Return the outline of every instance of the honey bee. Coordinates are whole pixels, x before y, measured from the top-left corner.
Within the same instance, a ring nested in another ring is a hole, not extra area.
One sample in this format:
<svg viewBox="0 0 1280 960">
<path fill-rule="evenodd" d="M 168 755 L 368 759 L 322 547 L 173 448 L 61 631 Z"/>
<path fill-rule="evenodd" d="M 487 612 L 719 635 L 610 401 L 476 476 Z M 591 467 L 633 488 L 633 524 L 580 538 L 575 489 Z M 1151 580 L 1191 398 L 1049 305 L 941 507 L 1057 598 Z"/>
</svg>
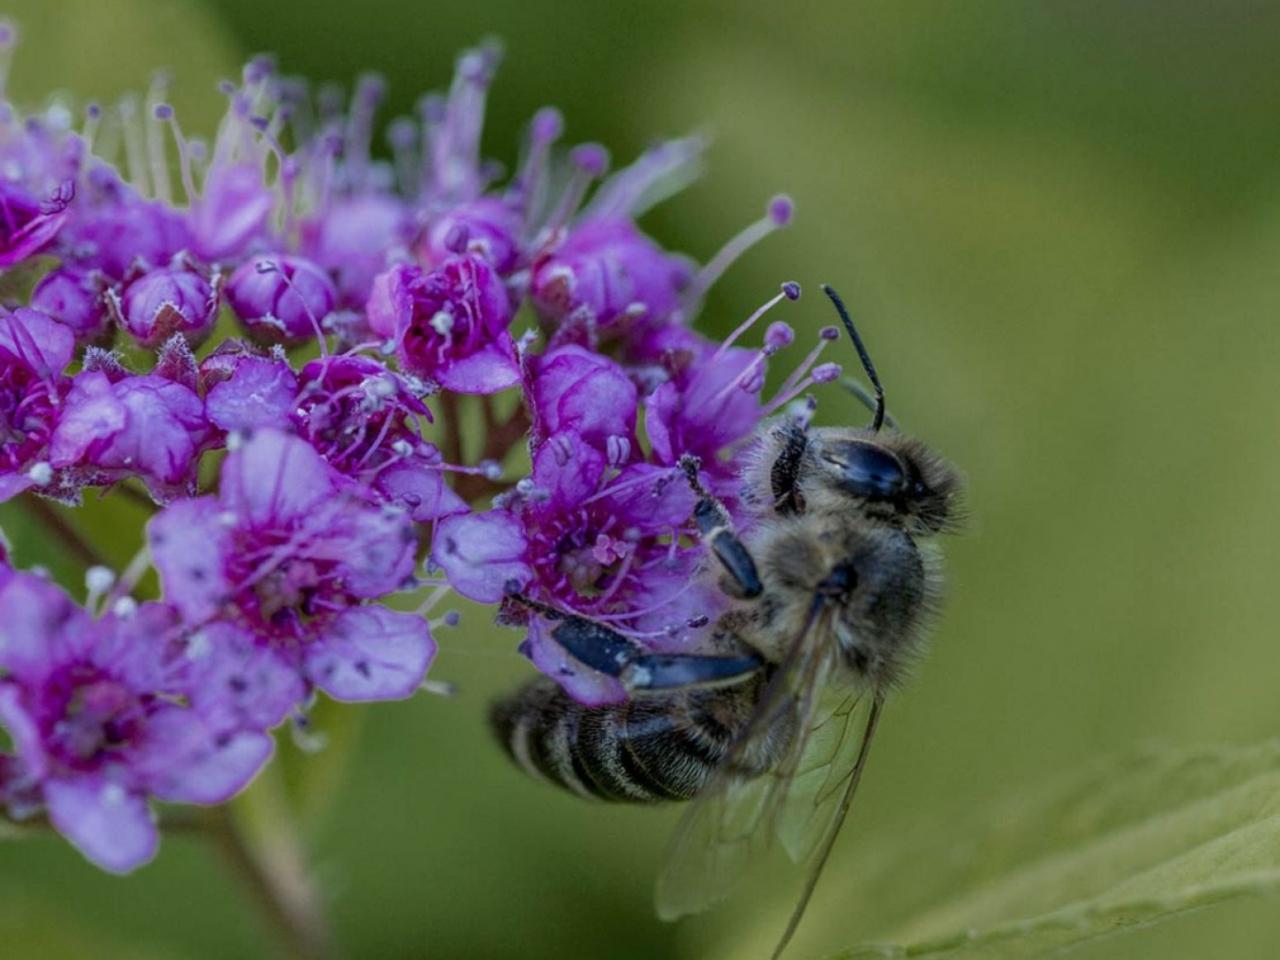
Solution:
<svg viewBox="0 0 1280 960">
<path fill-rule="evenodd" d="M 856 792 L 886 699 L 924 650 L 925 630 L 940 593 L 940 556 L 930 538 L 955 528 L 962 482 L 956 470 L 919 441 L 885 426 L 885 390 L 838 293 L 823 285 L 853 342 L 874 392 L 870 427 L 809 427 L 804 418 L 786 417 L 763 425 L 743 474 L 743 502 L 750 517 L 740 538 L 725 507 L 701 487 L 694 458 L 681 463 L 698 499 L 693 519 L 733 603 L 711 627 L 706 649 L 696 654 L 655 655 L 607 626 L 517 598 L 556 623 L 551 635 L 572 658 L 621 680 L 632 696 L 624 703 L 590 708 L 571 699 L 551 680 L 539 677 L 493 707 L 491 721 L 502 744 L 521 768 L 579 795 L 626 802 L 692 800 L 672 840 L 657 886 L 657 912 L 666 920 L 704 909 L 727 894 L 752 860 L 778 839 L 793 860 L 809 864 L 805 886 L 773 956 L 779 957 L 797 928 Z"/>
</svg>

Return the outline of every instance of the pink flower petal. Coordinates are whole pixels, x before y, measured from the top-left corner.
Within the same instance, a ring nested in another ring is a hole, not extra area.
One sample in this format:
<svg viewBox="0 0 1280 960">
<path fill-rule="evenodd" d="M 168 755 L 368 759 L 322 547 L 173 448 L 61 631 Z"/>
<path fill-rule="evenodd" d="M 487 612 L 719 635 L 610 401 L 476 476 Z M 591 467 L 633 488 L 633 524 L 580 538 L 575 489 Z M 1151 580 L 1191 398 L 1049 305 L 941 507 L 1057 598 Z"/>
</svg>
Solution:
<svg viewBox="0 0 1280 960">
<path fill-rule="evenodd" d="M 584 666 L 569 656 L 551 636 L 551 626 L 539 618 L 534 618 L 530 624 L 528 636 L 521 646 L 521 650 L 541 672 L 555 680 L 570 697 L 587 706 L 599 706 L 623 702 L 627 699 L 627 692 L 619 680 Z"/>
<path fill-rule="evenodd" d="M 520 381 L 521 373 L 510 337 L 504 333 L 499 343 L 487 345 L 471 356 L 458 359 L 436 371 L 436 377 L 445 389 L 464 394 L 491 394 L 515 385 Z"/>
<path fill-rule="evenodd" d="M 464 596 L 482 603 L 497 603 L 505 594 L 506 583 L 514 582 L 522 586 L 533 578 L 533 570 L 525 561 L 527 545 L 520 522 L 505 511 L 496 510 L 481 514 L 471 514 L 448 517 L 438 523 L 433 544 L 433 559 L 444 571 L 453 588 Z"/>
<path fill-rule="evenodd" d="M 420 685 L 436 650 L 428 625 L 421 617 L 376 606 L 352 608 L 334 620 L 322 637 L 309 644 L 304 654 L 304 664 L 307 674 L 317 686 L 339 701 L 361 701 L 401 699 L 412 695 Z"/>
<path fill-rule="evenodd" d="M 218 612 L 231 586 L 226 574 L 224 560 L 231 547 L 227 528 L 220 520 L 220 505 L 215 497 L 202 497 L 197 499 L 177 501 L 152 518 L 147 525 L 148 540 L 153 561 L 159 573 L 166 601 L 177 606 L 190 621 L 199 622 L 211 618 Z"/>
<path fill-rule="evenodd" d="M 55 828 L 89 860 L 103 869 L 115 873 L 127 873 L 150 861 L 157 853 L 159 838 L 153 817 L 144 797 L 102 777 L 46 780 L 43 790 L 49 816 Z"/>
<path fill-rule="evenodd" d="M 304 517 L 333 496 L 335 486 L 330 469 L 316 451 L 304 441 L 276 430 L 265 429 L 256 432 L 226 459 L 222 471 L 221 499 L 224 505 L 236 515 L 240 523 L 252 527 L 275 526 Z"/>
<path fill-rule="evenodd" d="M 134 766 L 144 777 L 149 791 L 159 799 L 172 802 L 214 804 L 228 800 L 246 785 L 271 756 L 275 744 L 270 736 L 260 731 L 241 731 L 219 736 L 207 726 L 202 717 L 187 709 L 175 708 L 151 717 L 148 722 L 148 744 L 144 754 L 135 760 Z"/>
</svg>

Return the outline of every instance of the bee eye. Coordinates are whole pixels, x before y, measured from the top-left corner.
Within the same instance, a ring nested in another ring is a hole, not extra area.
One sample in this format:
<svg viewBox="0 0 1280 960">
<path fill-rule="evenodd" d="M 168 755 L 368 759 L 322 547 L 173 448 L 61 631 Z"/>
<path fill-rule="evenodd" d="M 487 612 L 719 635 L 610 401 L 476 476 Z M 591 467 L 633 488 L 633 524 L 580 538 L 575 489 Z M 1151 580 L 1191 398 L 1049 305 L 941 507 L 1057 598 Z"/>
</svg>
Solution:
<svg viewBox="0 0 1280 960">
<path fill-rule="evenodd" d="M 905 492 L 908 484 L 903 467 L 899 460 L 889 452 L 871 444 L 855 443 L 840 451 L 838 459 L 833 460 L 841 467 L 840 483 L 843 487 L 855 496 L 878 500 L 895 498 Z"/>
</svg>

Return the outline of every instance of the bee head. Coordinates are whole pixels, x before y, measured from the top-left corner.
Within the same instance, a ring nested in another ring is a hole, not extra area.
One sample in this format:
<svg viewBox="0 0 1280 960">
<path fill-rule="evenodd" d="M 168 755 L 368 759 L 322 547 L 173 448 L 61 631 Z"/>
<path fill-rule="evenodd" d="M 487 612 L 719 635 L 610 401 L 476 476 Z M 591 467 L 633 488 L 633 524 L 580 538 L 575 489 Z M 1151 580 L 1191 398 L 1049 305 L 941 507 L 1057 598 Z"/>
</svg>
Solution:
<svg viewBox="0 0 1280 960">
<path fill-rule="evenodd" d="M 826 486 L 843 498 L 857 500 L 868 517 L 904 527 L 914 533 L 931 534 L 949 530 L 955 526 L 960 481 L 956 470 L 917 440 L 897 433 L 835 428 L 821 428 L 812 432 L 811 448 Z"/>
<path fill-rule="evenodd" d="M 930 534 L 955 527 L 960 480 L 956 470 L 919 442 L 894 431 L 882 432 L 882 425 L 894 423 L 886 414 L 884 389 L 867 350 L 840 296 L 827 284 L 822 287 L 840 316 L 874 391 L 873 398 L 855 390 L 873 410 L 873 420 L 865 430 L 820 430 L 813 449 L 828 486 L 841 496 L 858 500 L 867 516 L 902 526 L 913 533 Z"/>
</svg>

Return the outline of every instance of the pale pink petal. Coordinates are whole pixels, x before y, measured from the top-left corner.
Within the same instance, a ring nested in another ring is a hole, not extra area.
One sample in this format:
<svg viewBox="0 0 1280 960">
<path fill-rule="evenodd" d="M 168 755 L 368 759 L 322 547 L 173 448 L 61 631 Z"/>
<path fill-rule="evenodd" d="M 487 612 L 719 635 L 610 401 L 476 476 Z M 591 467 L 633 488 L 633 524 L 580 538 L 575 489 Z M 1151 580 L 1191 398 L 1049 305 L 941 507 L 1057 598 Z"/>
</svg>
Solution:
<svg viewBox="0 0 1280 960">
<path fill-rule="evenodd" d="M 127 873 L 150 861 L 157 852 L 159 839 L 153 816 L 144 797 L 102 777 L 79 777 L 45 781 L 43 792 L 50 819 L 56 829 L 65 837 L 89 860 L 103 869 L 115 873 Z"/>
<path fill-rule="evenodd" d="M 523 587 L 533 576 L 533 570 L 525 560 L 528 545 L 519 521 L 506 511 L 497 510 L 482 514 L 469 514 L 446 517 L 437 524 L 433 545 L 433 559 L 444 571 L 452 587 L 462 595 L 482 603 L 496 603 L 502 599 L 510 582 Z"/>
<path fill-rule="evenodd" d="M 436 377 L 445 389 L 462 394 L 490 394 L 511 387 L 520 381 L 521 373 L 510 337 L 503 332 L 499 343 L 490 344 L 468 357 L 457 359 L 435 372 Z"/>
<path fill-rule="evenodd" d="M 235 514 L 240 524 L 251 527 L 275 527 L 305 517 L 334 494 L 335 487 L 330 468 L 311 446 L 299 438 L 271 429 L 264 429 L 255 432 L 227 457 L 222 470 L 221 497 L 224 505 Z"/>
<path fill-rule="evenodd" d="M 153 716 L 148 722 L 147 743 L 134 761 L 134 767 L 143 778 L 148 789 L 158 799 L 174 802 L 212 804 L 224 802 L 242 789 L 270 757 L 273 750 L 273 739 L 262 731 L 241 731 L 218 734 L 207 725 L 201 716 L 188 709 L 174 708 Z"/>
<path fill-rule="evenodd" d="M 435 654 L 436 646 L 426 621 L 418 616 L 375 606 L 352 608 L 335 620 L 320 638 L 309 644 L 303 657 L 307 674 L 317 686 L 336 699 L 350 701 L 391 700 L 411 696 L 420 685 Z"/>
<path fill-rule="evenodd" d="M 553 626 L 538 618 L 531 620 L 528 636 L 519 648 L 540 671 L 560 684 L 564 691 L 575 700 L 588 706 L 599 706 L 623 702 L 627 699 L 627 691 L 618 679 L 588 668 L 569 656 L 551 636 Z"/>
<path fill-rule="evenodd" d="M 147 525 L 148 540 L 153 561 L 159 573 L 166 601 L 178 607 L 189 620 L 198 622 L 214 617 L 232 588 L 225 571 L 225 560 L 231 548 L 229 531 L 221 516 L 221 507 L 215 497 L 202 497 L 197 499 L 177 501 L 152 518 Z"/>
</svg>

